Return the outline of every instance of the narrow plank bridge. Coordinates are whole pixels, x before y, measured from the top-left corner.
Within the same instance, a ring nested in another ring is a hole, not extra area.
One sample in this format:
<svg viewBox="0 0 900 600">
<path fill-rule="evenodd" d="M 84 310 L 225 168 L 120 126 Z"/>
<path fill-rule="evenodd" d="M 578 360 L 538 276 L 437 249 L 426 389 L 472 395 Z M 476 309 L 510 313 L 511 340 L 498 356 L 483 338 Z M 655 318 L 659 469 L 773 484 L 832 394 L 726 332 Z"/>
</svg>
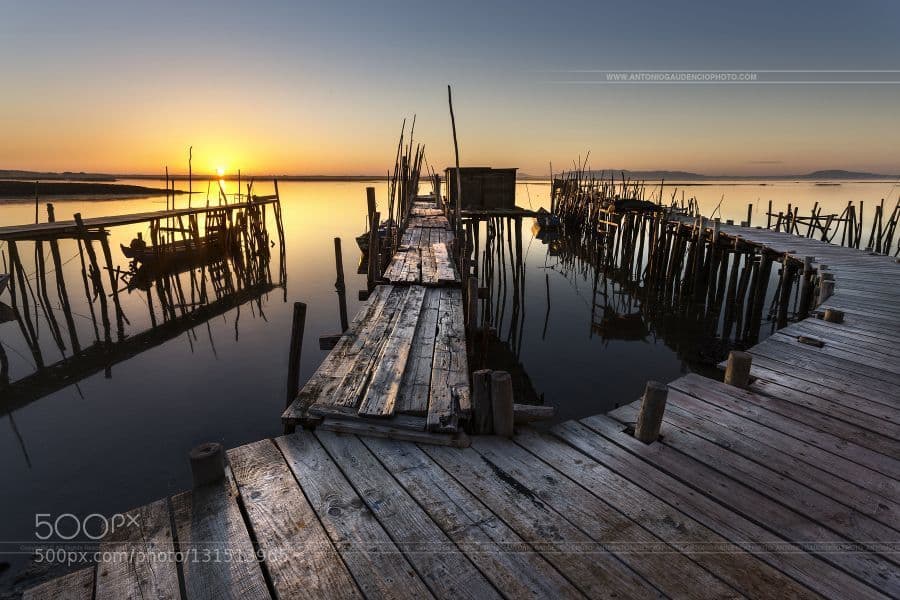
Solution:
<svg viewBox="0 0 900 600">
<path fill-rule="evenodd" d="M 449 252 L 454 236 L 447 218 L 435 199 L 421 196 L 413 205 L 398 250 L 387 267 L 382 285 L 378 285 L 336 345 L 282 416 L 283 422 L 289 427 L 299 424 L 312 425 L 331 430 L 464 446 L 469 443 L 460 426 L 471 415 L 471 406 L 460 278 Z"/>
<path fill-rule="evenodd" d="M 785 328 L 752 349 L 754 382 L 745 390 L 691 374 L 670 383 L 661 439 L 646 445 L 628 433 L 638 408 L 633 402 L 610 413 L 562 423 L 545 432 L 522 426 L 513 439 L 475 435 L 467 448 L 334 432 L 321 426 L 229 450 L 230 475 L 220 484 L 202 486 L 133 511 L 142 527 L 121 530 L 102 543 L 99 563 L 26 592 L 26 598 L 291 598 L 295 597 L 372 598 L 784 597 L 881 598 L 900 596 L 900 407 L 900 308 L 897 303 L 900 267 L 889 258 L 769 231 L 724 226 L 721 234 L 799 257 L 812 256 L 834 274 L 835 294 L 819 307 L 844 311 L 841 325 L 811 317 Z M 407 304 L 417 286 L 433 284 L 427 251 L 408 251 L 387 273 L 405 279 L 407 259 L 424 266 L 396 296 L 389 285 L 366 307 Z M 354 364 L 369 364 L 373 382 L 385 363 L 372 364 L 368 335 L 358 329 L 332 354 L 354 351 Z M 436 393 L 437 350 L 428 370 L 416 339 L 406 359 L 431 374 L 425 406 L 423 389 L 415 405 L 429 417 Z M 329 366 L 311 390 L 309 408 L 330 405 L 321 389 L 350 390 Z M 398 388 L 392 419 L 402 418 L 407 369 L 397 367 L 384 381 Z M 429 292 L 439 294 L 437 318 L 462 319 L 451 301 L 441 314 L 444 287 L 429 287 L 411 300 L 425 307 Z M 380 336 L 409 338 L 412 325 L 402 314 L 385 324 Z M 356 387 L 363 402 L 345 406 L 367 415 L 370 384 Z M 821 348 L 798 343 L 798 335 L 823 341 Z"/>
</svg>

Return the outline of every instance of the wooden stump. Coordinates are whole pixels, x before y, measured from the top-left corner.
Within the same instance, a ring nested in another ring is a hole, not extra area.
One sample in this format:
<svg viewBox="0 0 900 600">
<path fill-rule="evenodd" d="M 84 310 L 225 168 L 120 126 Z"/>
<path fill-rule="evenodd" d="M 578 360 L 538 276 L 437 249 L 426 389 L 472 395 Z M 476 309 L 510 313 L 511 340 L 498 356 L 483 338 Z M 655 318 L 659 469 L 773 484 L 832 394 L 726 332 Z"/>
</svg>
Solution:
<svg viewBox="0 0 900 600">
<path fill-rule="evenodd" d="M 647 381 L 633 436 L 644 443 L 652 443 L 658 439 L 667 399 L 667 385 L 654 381 Z"/>
<path fill-rule="evenodd" d="M 749 385 L 750 371 L 752 363 L 752 357 L 749 353 L 740 351 L 731 351 L 729 354 L 726 369 L 724 383 L 745 389 Z"/>
</svg>

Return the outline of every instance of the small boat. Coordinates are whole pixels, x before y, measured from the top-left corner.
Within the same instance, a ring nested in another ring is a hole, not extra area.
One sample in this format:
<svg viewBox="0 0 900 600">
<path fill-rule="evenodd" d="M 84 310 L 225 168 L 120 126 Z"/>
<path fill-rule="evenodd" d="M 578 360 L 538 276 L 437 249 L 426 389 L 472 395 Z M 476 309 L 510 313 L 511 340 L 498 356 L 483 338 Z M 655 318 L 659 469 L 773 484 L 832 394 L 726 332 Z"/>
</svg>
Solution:
<svg viewBox="0 0 900 600">
<path fill-rule="evenodd" d="M 549 230 L 557 228 L 560 226 L 560 219 L 558 215 L 551 213 L 542 207 L 540 207 L 535 218 L 536 222 L 542 230 Z"/>
<path fill-rule="evenodd" d="M 131 260 L 136 264 L 164 267 L 165 265 L 208 260 L 226 255 L 229 250 L 229 240 L 233 239 L 228 231 L 224 236 L 220 234 L 204 237 L 197 240 L 179 240 L 157 246 L 147 246 L 140 235 L 127 246 L 120 244 L 121 249 L 125 257 Z"/>
<path fill-rule="evenodd" d="M 395 229 L 393 220 L 386 220 L 381 223 L 378 229 L 379 240 L 383 242 L 387 239 L 390 232 Z M 367 231 L 356 237 L 357 244 L 362 253 L 368 253 L 369 237 L 369 232 Z"/>
<path fill-rule="evenodd" d="M 5 290 L 8 284 L 8 283 L 10 276 L 7 274 L 0 274 L 0 294 L 2 294 Z"/>
</svg>

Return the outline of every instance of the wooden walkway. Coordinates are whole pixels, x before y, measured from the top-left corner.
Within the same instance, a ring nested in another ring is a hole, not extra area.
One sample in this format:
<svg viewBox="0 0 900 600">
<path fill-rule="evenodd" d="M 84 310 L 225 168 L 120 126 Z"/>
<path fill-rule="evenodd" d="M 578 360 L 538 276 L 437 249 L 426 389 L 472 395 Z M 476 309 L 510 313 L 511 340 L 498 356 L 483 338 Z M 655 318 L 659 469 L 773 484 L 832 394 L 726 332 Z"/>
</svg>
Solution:
<svg viewBox="0 0 900 600">
<path fill-rule="evenodd" d="M 336 345 L 282 416 L 285 426 L 304 424 L 332 430 L 463 446 L 469 443 L 461 427 L 471 414 L 471 407 L 460 279 L 448 248 L 453 242 L 454 235 L 446 217 L 434 199 L 420 197 L 413 205 L 397 251 L 387 268 L 384 277 L 386 283 L 377 286 Z"/>
<path fill-rule="evenodd" d="M 466 449 L 340 433 L 316 428 L 229 450 L 231 476 L 224 484 L 202 487 L 138 509 L 142 527 L 121 530 L 102 547 L 139 552 L 116 561 L 112 552 L 101 563 L 31 590 L 25 598 L 52 598 L 60 589 L 80 598 L 166 597 L 171 598 L 388 598 L 647 598 L 883 598 L 900 596 L 900 426 L 900 311 L 896 303 L 900 267 L 891 259 L 766 231 L 723 227 L 723 232 L 785 252 L 815 257 L 835 274 L 836 293 L 825 305 L 845 311 L 841 326 L 812 318 L 784 329 L 752 349 L 756 380 L 747 391 L 692 374 L 671 382 L 660 441 L 644 445 L 628 433 L 637 405 L 558 425 L 548 432 L 521 427 L 513 440 L 477 435 Z M 824 340 L 822 349 L 796 343 L 800 334 Z M 133 558 L 149 548 L 156 551 L 143 562 Z M 182 550 L 181 561 L 164 559 Z"/>
<path fill-rule="evenodd" d="M 150 221 L 202 214 L 218 211 L 223 209 L 238 210 L 260 205 L 274 203 L 279 200 L 275 194 L 271 196 L 255 196 L 252 202 L 233 203 L 229 205 L 215 205 L 191 208 L 174 209 L 140 213 L 87 218 L 83 219 L 84 227 L 89 230 L 117 226 L 128 225 Z M 28 240 L 52 238 L 74 237 L 80 235 L 77 223 L 73 220 L 17 225 L 0 227 L 0 240 Z"/>
</svg>

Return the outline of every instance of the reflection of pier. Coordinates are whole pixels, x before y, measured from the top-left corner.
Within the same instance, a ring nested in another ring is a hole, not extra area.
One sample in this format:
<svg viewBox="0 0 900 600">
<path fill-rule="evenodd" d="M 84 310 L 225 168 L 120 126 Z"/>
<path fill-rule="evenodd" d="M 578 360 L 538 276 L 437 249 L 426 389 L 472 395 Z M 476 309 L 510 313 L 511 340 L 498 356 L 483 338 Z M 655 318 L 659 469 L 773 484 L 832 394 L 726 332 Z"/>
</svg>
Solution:
<svg viewBox="0 0 900 600">
<path fill-rule="evenodd" d="M 5 351 L 0 351 L 0 381 L 6 401 L 0 411 L 6 413 L 103 370 L 110 376 L 112 366 L 190 330 L 195 326 L 253 300 L 262 313 L 261 297 L 285 282 L 284 243 L 277 183 L 274 196 L 239 195 L 238 201 L 229 203 L 224 193 L 216 206 L 84 219 L 76 214 L 73 221 L 55 222 L 53 205 L 48 205 L 48 223 L 0 228 L 0 239 L 8 243 L 10 276 L 9 291 L 11 306 L 4 311 L 4 320 L 16 321 L 34 362 L 35 372 L 14 382 L 9 383 L 9 361 Z M 108 239 L 110 227 L 147 223 L 153 246 L 145 247 L 141 260 L 134 260 L 127 269 L 115 266 Z M 131 325 L 122 305 L 122 294 L 141 294 L 151 327 L 143 332 L 126 334 L 126 324 Z M 279 234 L 279 283 L 274 284 L 270 270 L 271 248 L 275 245 L 266 229 L 266 207 L 271 205 Z M 63 358 L 52 364 L 47 364 L 39 330 L 41 318 L 46 322 L 52 343 Z M 20 245 L 34 243 L 34 274 L 26 276 Z M 86 343 L 75 324 L 75 315 L 90 319 L 94 341 Z M 63 263 L 58 244 L 65 239 L 75 240 L 78 253 Z M 88 315 L 77 314 L 71 294 L 81 290 Z M 53 277 L 49 277 L 43 244 L 49 245 Z M 81 269 L 64 270 L 64 265 L 78 257 Z M 50 295 L 55 295 L 58 302 L 55 307 Z M 115 342 L 111 323 L 116 323 Z M 56 293 L 51 294 L 51 279 Z M 63 318 L 57 319 L 57 307 Z"/>
</svg>

